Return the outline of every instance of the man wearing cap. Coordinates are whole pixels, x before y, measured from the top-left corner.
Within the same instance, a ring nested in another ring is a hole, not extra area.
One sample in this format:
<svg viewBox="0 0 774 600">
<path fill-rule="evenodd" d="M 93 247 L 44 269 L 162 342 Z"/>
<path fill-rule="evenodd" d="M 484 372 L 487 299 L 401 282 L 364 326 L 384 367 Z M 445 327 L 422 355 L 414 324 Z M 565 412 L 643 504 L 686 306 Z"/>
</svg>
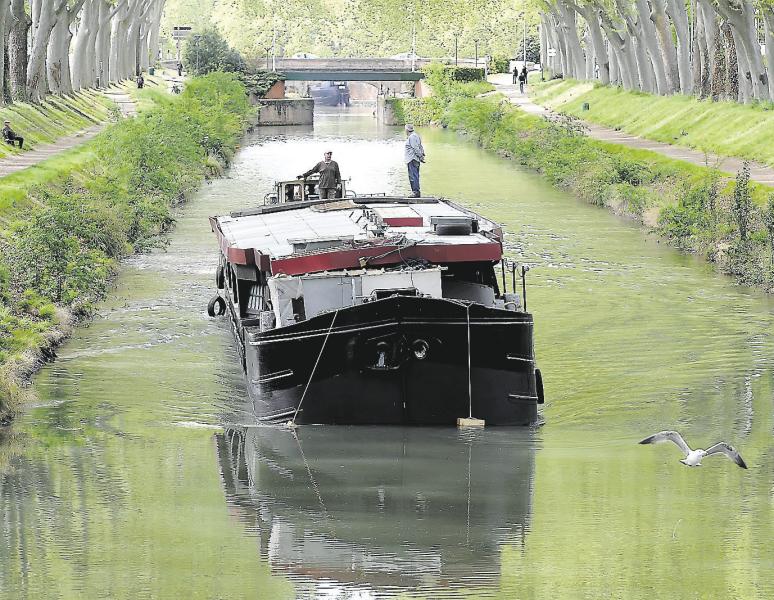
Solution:
<svg viewBox="0 0 774 600">
<path fill-rule="evenodd" d="M 337 189 L 341 183 L 341 176 L 337 162 L 332 160 L 332 152 L 327 150 L 324 154 L 324 160 L 318 163 L 311 169 L 297 178 L 304 179 L 314 173 L 319 173 L 320 177 L 318 186 L 319 192 L 320 199 L 332 199 L 337 197 Z"/>
<path fill-rule="evenodd" d="M 405 147 L 404 159 L 407 165 L 409 181 L 412 191 L 412 197 L 420 197 L 419 169 L 421 163 L 425 162 L 425 155 L 420 136 L 415 132 L 412 124 L 406 124 L 405 129 L 407 136 Z"/>
<path fill-rule="evenodd" d="M 14 145 L 15 142 L 18 141 L 18 146 L 21 150 L 24 141 L 23 137 L 17 136 L 16 134 L 10 126 L 10 121 L 5 119 L 4 123 L 4 127 L 2 131 L 4 139 L 8 144 Z"/>
</svg>

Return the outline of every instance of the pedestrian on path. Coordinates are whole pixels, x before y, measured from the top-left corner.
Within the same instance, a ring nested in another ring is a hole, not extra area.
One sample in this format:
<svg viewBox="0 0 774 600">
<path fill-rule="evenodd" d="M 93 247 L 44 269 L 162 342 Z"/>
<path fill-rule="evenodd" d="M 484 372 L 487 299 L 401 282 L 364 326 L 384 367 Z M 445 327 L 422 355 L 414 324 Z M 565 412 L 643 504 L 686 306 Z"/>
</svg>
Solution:
<svg viewBox="0 0 774 600">
<path fill-rule="evenodd" d="M 420 177 L 419 172 L 421 163 L 425 162 L 425 152 L 419 135 L 415 132 L 413 124 L 406 124 L 405 129 L 407 136 L 405 146 L 404 159 L 407 165 L 408 175 L 413 197 L 417 198 L 421 196 L 420 189 Z"/>
<path fill-rule="evenodd" d="M 320 178 L 318 187 L 320 199 L 335 199 L 337 196 L 337 192 L 341 185 L 341 177 L 339 167 L 336 161 L 332 161 L 332 151 L 326 151 L 324 154 L 324 160 L 318 163 L 311 169 L 298 177 L 298 179 L 304 179 L 308 176 L 314 173 L 320 173 Z"/>
<path fill-rule="evenodd" d="M 528 75 L 526 67 L 524 65 L 518 77 L 519 84 L 520 88 L 520 93 L 524 94 L 524 88 L 527 82 Z"/>
<path fill-rule="evenodd" d="M 181 62 L 179 62 L 177 66 L 178 77 L 182 77 L 183 71 L 183 66 Z"/>
<path fill-rule="evenodd" d="M 514 86 L 517 82 L 519 76 L 518 65 L 514 65 L 512 73 L 513 82 Z"/>
<path fill-rule="evenodd" d="M 18 147 L 22 149 L 24 141 L 23 137 L 17 135 L 10 125 L 10 121 L 5 119 L 4 123 L 4 127 L 2 131 L 5 142 L 12 145 L 18 141 Z"/>
</svg>

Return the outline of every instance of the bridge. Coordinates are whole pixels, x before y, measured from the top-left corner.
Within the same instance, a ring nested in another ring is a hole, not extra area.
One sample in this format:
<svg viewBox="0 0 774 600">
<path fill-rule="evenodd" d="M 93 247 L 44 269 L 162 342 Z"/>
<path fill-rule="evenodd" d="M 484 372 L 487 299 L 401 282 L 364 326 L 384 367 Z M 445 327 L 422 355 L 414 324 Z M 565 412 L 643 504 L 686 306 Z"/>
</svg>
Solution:
<svg viewBox="0 0 774 600">
<path fill-rule="evenodd" d="M 424 78 L 421 68 L 437 59 L 427 59 L 419 58 L 413 61 L 406 59 L 374 58 L 322 58 L 310 59 L 276 58 L 273 63 L 276 70 L 286 75 L 287 81 L 396 81 L 415 82 Z M 474 66 L 474 59 L 463 59 L 458 61 L 459 66 Z M 266 68 L 266 61 L 255 60 L 253 65 L 260 68 Z M 269 58 L 269 68 L 273 64 Z M 478 62 L 483 68 L 483 61 Z"/>
</svg>

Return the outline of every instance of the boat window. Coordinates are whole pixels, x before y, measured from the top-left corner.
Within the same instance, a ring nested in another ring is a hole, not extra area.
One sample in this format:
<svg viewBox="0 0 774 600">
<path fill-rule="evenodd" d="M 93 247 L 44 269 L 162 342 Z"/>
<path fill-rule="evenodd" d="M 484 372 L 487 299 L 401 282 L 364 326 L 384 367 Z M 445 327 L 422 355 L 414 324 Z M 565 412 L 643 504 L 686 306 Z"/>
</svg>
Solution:
<svg viewBox="0 0 774 600">
<path fill-rule="evenodd" d="M 303 296 L 298 298 L 294 298 L 291 300 L 294 317 L 297 322 L 304 321 L 306 318 L 304 302 Z"/>
<path fill-rule="evenodd" d="M 285 201 L 287 202 L 300 201 L 302 198 L 302 193 L 301 184 L 289 184 L 285 186 Z"/>
<path fill-rule="evenodd" d="M 258 314 L 262 309 L 263 291 L 263 287 L 257 284 L 250 285 L 246 310 L 246 312 L 250 314 Z"/>
</svg>

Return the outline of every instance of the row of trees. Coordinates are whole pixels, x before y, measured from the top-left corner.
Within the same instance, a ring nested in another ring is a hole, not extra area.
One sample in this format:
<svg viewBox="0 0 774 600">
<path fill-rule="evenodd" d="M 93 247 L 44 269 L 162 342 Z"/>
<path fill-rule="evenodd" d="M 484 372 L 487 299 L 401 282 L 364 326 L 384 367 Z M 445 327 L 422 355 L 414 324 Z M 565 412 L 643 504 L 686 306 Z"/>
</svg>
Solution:
<svg viewBox="0 0 774 600">
<path fill-rule="evenodd" d="M 774 2 L 770 0 L 540 0 L 542 5 L 541 50 L 544 61 L 554 73 L 569 77 L 622 85 L 626 89 L 666 95 L 675 93 L 694 94 L 701 97 L 724 98 L 745 102 L 774 100 L 771 54 L 774 50 Z M 766 58 L 762 53 L 763 41 L 768 50 Z"/>
<path fill-rule="evenodd" d="M 48 93 L 67 94 L 79 89 L 100 86 L 132 76 L 148 67 L 151 59 L 158 54 L 160 21 L 166 0 L 0 0 L 0 86 L 5 101 L 41 101 Z"/>
<path fill-rule="evenodd" d="M 480 58 L 486 55 L 513 57 L 520 46 L 525 18 L 530 31 L 536 31 L 538 20 L 537 11 L 529 6 L 531 0 L 167 0 L 165 23 L 167 29 L 174 25 L 191 25 L 198 31 L 214 24 L 232 46 L 247 58 L 264 58 L 268 55 L 288 56 L 298 52 L 309 52 L 319 56 L 388 56 L 411 51 L 414 47 L 419 56 L 433 58 L 454 57 L 455 46 L 460 57 L 473 57 L 477 49 Z"/>
</svg>

